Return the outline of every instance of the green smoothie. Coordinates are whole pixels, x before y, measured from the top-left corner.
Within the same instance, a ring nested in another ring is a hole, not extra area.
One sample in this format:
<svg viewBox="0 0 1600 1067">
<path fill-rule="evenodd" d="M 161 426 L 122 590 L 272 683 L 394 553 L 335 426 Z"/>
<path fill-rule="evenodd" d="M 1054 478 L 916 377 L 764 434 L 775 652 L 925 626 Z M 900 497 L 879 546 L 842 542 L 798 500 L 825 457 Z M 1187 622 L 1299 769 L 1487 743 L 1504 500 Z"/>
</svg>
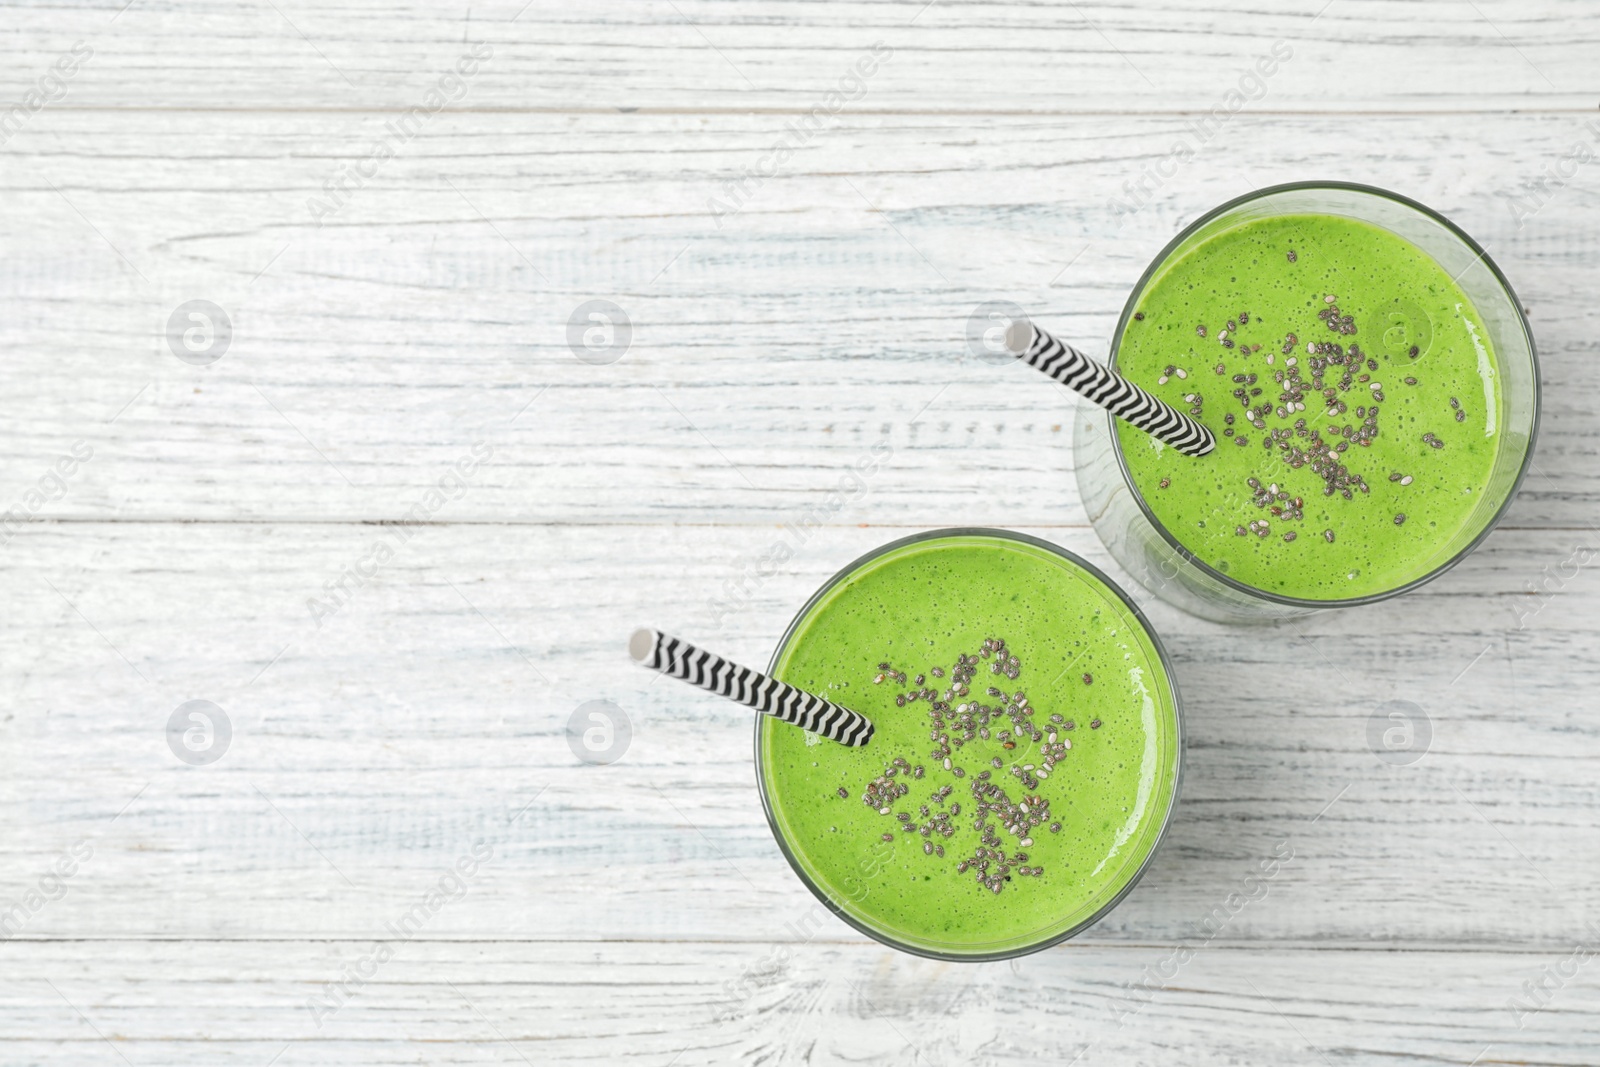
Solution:
<svg viewBox="0 0 1600 1067">
<path fill-rule="evenodd" d="M 1423 577 L 1453 556 L 1476 510 L 1499 502 L 1483 500 L 1497 456 L 1501 401 L 1495 354 L 1474 305 L 1446 271 L 1424 251 L 1390 231 L 1341 216 L 1303 214 L 1257 219 L 1210 236 L 1162 265 L 1137 296 L 1114 357 L 1118 371 L 1206 424 L 1217 437 L 1217 449 L 1207 457 L 1189 458 L 1120 421 L 1115 427 L 1129 475 L 1151 514 L 1196 558 L 1243 585 L 1302 600 L 1342 600 L 1384 593 Z"/>
<path fill-rule="evenodd" d="M 773 829 L 802 877 L 859 928 L 912 951 L 962 958 L 998 957 L 1045 945 L 1091 922 L 1131 887 L 1161 836 L 1175 795 L 1181 744 L 1176 697 L 1154 640 L 1118 592 L 1101 577 L 1040 542 L 1011 535 L 961 532 L 914 539 L 869 558 L 824 591 L 796 622 L 774 665 L 774 675 L 867 715 L 877 727 L 870 745 L 851 749 L 768 719 L 758 731 L 758 767 Z"/>
</svg>

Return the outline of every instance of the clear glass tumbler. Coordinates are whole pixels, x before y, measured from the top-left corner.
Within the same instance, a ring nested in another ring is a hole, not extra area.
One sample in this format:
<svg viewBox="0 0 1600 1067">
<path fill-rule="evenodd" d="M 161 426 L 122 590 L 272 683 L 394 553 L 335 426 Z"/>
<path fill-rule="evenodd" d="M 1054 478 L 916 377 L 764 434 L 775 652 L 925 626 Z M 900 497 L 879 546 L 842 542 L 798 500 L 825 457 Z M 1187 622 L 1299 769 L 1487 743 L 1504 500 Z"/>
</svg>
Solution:
<svg viewBox="0 0 1600 1067">
<path fill-rule="evenodd" d="M 1337 182 L 1303 182 L 1265 188 L 1216 207 L 1180 233 L 1148 267 L 1128 298 L 1110 346 L 1109 361 L 1114 368 L 1124 331 L 1148 287 L 1166 267 L 1210 237 L 1252 220 L 1291 214 L 1320 214 L 1352 218 L 1400 235 L 1432 256 L 1453 277 L 1477 308 L 1492 346 L 1501 387 L 1498 451 L 1489 483 L 1471 515 L 1453 537 L 1416 562 L 1408 578 L 1379 593 L 1346 599 L 1311 600 L 1286 596 L 1244 584 L 1195 557 L 1153 513 L 1130 476 L 1110 414 L 1090 404 L 1079 405 L 1074 438 L 1074 456 L 1080 493 L 1095 530 L 1114 558 L 1145 588 L 1175 606 L 1199 616 L 1225 622 L 1259 622 L 1378 601 L 1405 593 L 1435 578 L 1460 561 L 1486 537 L 1514 497 L 1530 461 L 1537 431 L 1540 387 L 1534 343 L 1521 306 L 1505 276 L 1472 238 L 1439 213 L 1405 197 L 1373 187 Z"/>
<path fill-rule="evenodd" d="M 1082 559 L 1046 541 L 1010 531 L 959 527 L 911 535 L 873 550 L 839 571 L 800 609 L 775 651 L 768 673 L 785 681 L 792 659 L 836 608 L 850 618 L 859 607 L 851 589 L 918 557 L 950 567 L 954 555 L 1011 556 L 1034 561 L 1063 598 L 1069 595 L 1126 636 L 1136 668 L 1120 681 L 1108 673 L 1095 679 L 1098 690 L 1121 686 L 1130 694 L 1144 694 L 1144 736 L 1138 797 L 1120 811 L 1144 812 L 1144 819 L 1128 823 L 1097 868 L 1050 874 L 1062 881 L 1024 884 L 1045 891 L 1043 904 L 1034 896 L 997 898 L 997 907 L 1014 909 L 1019 919 L 1011 933 L 981 941 L 940 933 L 936 905 L 922 922 L 910 922 L 882 903 L 903 866 L 919 871 L 924 851 L 900 845 L 878 843 L 859 865 L 841 874 L 831 862 L 829 839 L 806 830 L 816 800 L 803 792 L 787 792 L 776 769 L 797 740 L 794 727 L 761 715 L 755 723 L 755 763 L 759 792 L 774 838 L 795 872 L 820 903 L 798 926 L 803 937 L 820 930 L 824 908 L 869 937 L 905 952 L 942 960 L 973 962 L 1013 958 L 1050 947 L 1092 926 L 1123 900 L 1146 871 L 1167 832 L 1179 800 L 1183 739 L 1180 697 L 1165 650 L 1138 607 L 1105 575 Z M 926 713 L 913 703 L 898 713 L 885 707 L 876 739 L 863 750 L 846 750 L 863 768 L 883 766 L 891 757 L 889 722 L 897 714 L 914 724 L 910 734 L 925 736 Z M 1009 597 L 970 604 L 971 613 L 947 624 L 974 637 L 990 633 Z M 1047 784 L 1060 800 L 1093 786 L 1098 770 L 1078 764 L 1060 768 Z M 937 876 L 945 902 L 965 900 L 975 891 L 970 878 L 951 870 L 958 857 L 942 860 L 923 877 Z M 1086 800 L 1064 807 L 1065 838 L 1085 833 L 1094 806 Z M 1065 614 L 1041 619 L 1069 642 L 1076 633 Z M 1048 699 L 1060 676 L 1034 688 L 1033 696 Z M 907 601 L 932 603 L 931 593 L 907 588 Z M 1082 759 L 1087 742 L 1080 734 L 1075 759 Z M 996 783 L 1013 783 L 1009 774 L 995 770 Z M 1012 756 L 1025 760 L 1029 741 Z M 895 625 L 886 622 L 882 636 L 887 640 Z M 971 806 L 964 788 L 955 798 Z M 1041 840 L 1037 853 L 1053 847 Z M 967 828 L 972 811 L 958 823 Z M 980 907 L 991 907 L 986 893 Z M 1081 733 L 1100 727 L 1097 720 Z"/>
</svg>

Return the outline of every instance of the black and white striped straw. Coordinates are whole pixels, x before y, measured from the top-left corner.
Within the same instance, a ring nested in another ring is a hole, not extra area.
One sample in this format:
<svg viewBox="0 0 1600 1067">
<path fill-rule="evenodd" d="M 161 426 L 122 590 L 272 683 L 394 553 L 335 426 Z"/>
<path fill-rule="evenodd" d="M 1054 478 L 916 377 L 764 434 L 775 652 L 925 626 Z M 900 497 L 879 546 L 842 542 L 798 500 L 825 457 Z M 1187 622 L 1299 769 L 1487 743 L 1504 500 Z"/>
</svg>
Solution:
<svg viewBox="0 0 1600 1067">
<path fill-rule="evenodd" d="M 630 638 L 629 651 L 633 659 L 650 668 L 738 702 L 766 714 L 851 747 L 865 746 L 875 732 L 872 723 L 860 714 L 765 675 L 733 663 L 682 640 L 653 629 L 639 629 Z"/>
<path fill-rule="evenodd" d="M 1020 358 L 1121 419 L 1191 456 L 1201 456 L 1215 450 L 1215 436 L 1205 426 L 1034 325 L 1026 319 L 1016 319 L 1007 329 L 1006 346 Z"/>
</svg>

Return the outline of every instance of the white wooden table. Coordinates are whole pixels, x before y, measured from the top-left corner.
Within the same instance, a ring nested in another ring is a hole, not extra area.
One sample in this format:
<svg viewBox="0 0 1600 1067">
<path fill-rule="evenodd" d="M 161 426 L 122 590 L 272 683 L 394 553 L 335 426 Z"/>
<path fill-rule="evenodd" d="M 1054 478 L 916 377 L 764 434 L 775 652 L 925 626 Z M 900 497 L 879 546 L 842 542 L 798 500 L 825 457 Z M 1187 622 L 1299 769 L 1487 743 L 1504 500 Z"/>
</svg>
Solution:
<svg viewBox="0 0 1600 1067">
<path fill-rule="evenodd" d="M 774 0 L 317 6 L 298 0 L 104 0 L 3 5 L 0 103 L 23 102 L 0 129 L 0 482 L 13 522 L 0 528 L 0 932 L 0 1064 L 619 1064 L 1600 1063 L 1600 756 L 1597 579 L 1600 173 L 1595 8 L 1578 0 L 1010 5 L 966 0 Z M 982 523 L 1039 533 L 1114 571 L 1077 500 L 1069 441 L 1074 400 L 1028 368 L 980 363 L 960 339 L 980 300 L 1015 299 L 1070 342 L 1098 352 L 1138 271 L 1187 219 L 1252 187 L 1310 176 L 1369 181 L 1437 206 L 1486 243 L 1529 307 L 1542 358 L 1546 408 L 1534 468 L 1504 524 L 1467 563 L 1406 600 L 1275 629 L 1233 630 L 1181 616 L 1135 589 L 1174 656 L 1189 715 L 1186 793 L 1165 849 L 1132 897 L 1079 940 L 1010 965 L 950 966 L 898 955 L 823 919 L 772 843 L 754 793 L 749 722 L 739 709 L 634 669 L 622 649 L 633 626 L 652 622 L 759 664 L 808 592 L 853 556 L 912 529 Z M 596 698 L 623 708 L 633 736 L 617 764 L 580 763 L 565 739 L 569 715 Z M 568 349 L 568 316 L 592 298 L 622 306 L 633 334 L 620 361 L 593 366 Z M 168 744 L 168 718 L 193 699 L 215 702 L 232 728 L 221 759 L 191 766 Z M 1432 727 L 1420 761 L 1385 763 L 1368 744 L 1369 719 L 1388 700 L 1414 701 Z M 829 507 L 840 473 L 882 438 L 894 451 L 863 493 Z M 175 309 L 211 300 L 232 326 L 220 358 L 221 334 L 166 335 Z M 820 507 L 824 522 L 774 574 L 750 578 L 796 517 Z M 1245 873 L 1281 847 L 1294 852 L 1264 899 L 1228 909 Z M 1280 40 L 1293 55 L 1234 101 L 1244 71 Z M 427 901 L 461 858 L 474 874 Z M 1175 974 L 1162 963 L 1185 941 L 1197 951 Z M 844 80 L 881 42 L 871 77 Z M 472 476 L 428 495 L 464 459 Z"/>
</svg>

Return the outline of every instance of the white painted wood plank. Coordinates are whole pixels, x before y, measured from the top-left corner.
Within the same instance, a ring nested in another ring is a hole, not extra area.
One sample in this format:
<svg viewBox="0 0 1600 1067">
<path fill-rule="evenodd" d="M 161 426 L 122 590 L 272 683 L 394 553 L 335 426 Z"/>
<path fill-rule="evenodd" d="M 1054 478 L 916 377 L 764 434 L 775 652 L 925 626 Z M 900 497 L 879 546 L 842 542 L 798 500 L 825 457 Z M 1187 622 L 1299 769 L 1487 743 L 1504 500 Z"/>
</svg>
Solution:
<svg viewBox="0 0 1600 1067">
<path fill-rule="evenodd" d="M 1173 953 L 1174 945 L 1065 946 L 1009 964 L 949 965 L 914 959 L 873 945 L 793 940 L 778 943 L 710 944 L 578 942 L 499 944 L 412 941 L 376 967 L 372 942 L 77 942 L 0 944 L 0 961 L 21 976 L 0 988 L 0 1046 L 9 1062 L 53 1065 L 121 1062 L 179 1064 L 403 1064 L 612 1063 L 1131 1064 L 1337 1063 L 1379 1066 L 1396 1062 L 1590 1064 L 1600 1035 L 1600 1003 L 1589 964 L 1575 964 L 1572 945 L 1547 953 L 1331 950 L 1311 946 L 1201 947 L 1170 979 L 1139 988 Z M 1551 985 L 1544 1011 L 1520 1016 L 1508 1003 L 1541 978 Z M 325 988 L 356 966 L 370 972 L 344 997 Z"/>
<path fill-rule="evenodd" d="M 57 127 L 0 162 L 0 189 L 17 209 L 0 219 L 0 295 L 13 311 L 0 321 L 0 412 L 11 434 L 0 468 L 9 506 L 79 439 L 96 452 L 62 500 L 40 505 L 40 516 L 159 519 L 396 519 L 478 439 L 497 450 L 447 518 L 523 522 L 770 522 L 825 499 L 845 468 L 885 434 L 897 449 L 856 519 L 913 525 L 941 521 L 925 503 L 933 485 L 961 494 L 984 521 L 1048 524 L 1083 520 L 1070 470 L 1070 396 L 1021 365 L 997 369 L 972 358 L 959 338 L 978 302 L 1004 296 L 1037 311 L 1063 338 L 1098 353 L 1137 275 L 1182 222 L 1253 185 L 1317 175 L 1360 179 L 1401 190 L 1445 210 L 1490 247 L 1530 309 L 1543 361 L 1547 400 L 1537 465 L 1512 515 L 1522 525 L 1587 526 L 1600 499 L 1594 396 L 1600 319 L 1590 293 L 1600 216 L 1591 164 L 1520 227 L 1509 198 L 1524 181 L 1600 128 L 1572 116 L 1479 116 L 1474 140 L 1432 117 L 1242 117 L 1228 149 L 1196 158 L 1129 217 L 1115 210 L 1124 183 L 1167 151 L 1178 118 L 1079 117 L 1068 120 L 864 118 L 820 141 L 720 227 L 705 211 L 725 179 L 752 165 L 783 127 L 777 117 L 453 116 L 428 130 L 320 229 L 305 205 L 378 122 L 370 117 L 261 115 L 238 126 L 210 115 L 52 115 Z M 595 296 L 620 302 L 634 323 L 632 348 L 612 367 L 582 364 L 566 345 L 569 316 Z M 233 320 L 231 346 L 211 367 L 179 362 L 163 339 L 171 312 L 196 297 L 217 301 Z"/>
<path fill-rule="evenodd" d="M 228 3 L 211 0 L 104 0 L 97 4 L 6 4 L 0 100 L 22 99 L 79 40 L 94 52 L 67 81 L 59 106 L 339 110 L 418 107 L 473 41 L 494 49 L 461 89 L 444 86 L 456 107 L 557 110 L 672 109 L 807 111 L 822 104 L 876 41 L 893 53 L 860 90 L 845 82 L 851 108 L 927 112 L 1062 112 L 1170 109 L 1210 111 L 1239 89 L 1267 106 L 1297 110 L 1593 108 L 1590 62 L 1597 41 L 1591 11 L 1581 0 L 1481 0 L 1476 6 L 1432 0 L 1398 5 L 1361 0 L 1311 0 L 1281 5 L 1222 2 L 1011 4 L 973 0 L 887 0 L 743 2 L 689 0 L 588 4 L 511 0 L 490 4 Z M 1290 58 L 1258 87 L 1240 77 L 1276 47 Z"/>
<path fill-rule="evenodd" d="M 794 610 L 837 567 L 902 530 L 839 525 L 820 530 L 745 604 L 719 616 L 718 587 L 784 533 L 772 528 L 437 526 L 423 529 L 338 613 L 316 628 L 305 601 L 394 528 L 352 525 L 42 524 L 13 539 L 0 563 L 7 612 L 0 636 L 5 685 L 0 901 L 16 899 L 81 837 L 95 850 L 65 897 L 28 919 L 29 937 L 370 937 L 480 837 L 496 849 L 490 875 L 430 933 L 479 938 L 772 938 L 809 899 L 771 842 L 754 790 L 749 716 L 741 709 L 632 665 L 623 646 L 636 624 L 656 623 L 750 663 L 763 663 Z M 1595 828 L 1595 575 L 1587 568 L 1540 597 L 1521 593 L 1581 548 L 1600 551 L 1593 534 L 1507 529 L 1454 572 L 1402 602 L 1278 629 L 1244 630 L 1197 622 L 1153 603 L 1150 614 L 1173 655 L 1189 718 L 1184 801 L 1166 848 L 1137 892 L 1090 936 L 1094 941 L 1179 938 L 1285 838 L 1297 853 L 1271 900 L 1236 917 L 1226 939 L 1354 944 L 1558 947 L 1595 913 L 1600 831 Z M 613 699 L 631 718 L 635 736 L 624 762 L 605 769 L 578 764 L 564 740 L 565 721 L 582 701 Z M 208 768 L 181 765 L 164 743 L 168 716 L 193 698 L 219 703 L 236 731 L 226 757 Z M 1414 700 L 1432 721 L 1432 748 L 1414 767 L 1389 766 L 1368 747 L 1369 717 L 1389 699 Z M 1034 530 L 1111 568 L 1088 528 Z"/>
<path fill-rule="evenodd" d="M 66 849 L 92 852 L 0 948 L 0 1060 L 23 1063 L 808 1062 L 1394 1062 L 1592 1062 L 1600 1008 L 1587 970 L 1557 982 L 1546 1011 L 1519 1019 L 1510 1000 L 1567 965 L 1595 907 L 1595 537 L 1595 174 L 1580 167 L 1526 220 L 1511 199 L 1593 140 L 1593 21 L 1577 2 L 1388 5 L 1345 0 L 1268 12 L 1232 4 L 732 3 L 307 8 L 138 1 L 129 6 L 9 4 L 0 41 L 0 103 L 22 99 L 77 40 L 94 49 L 57 100 L 0 132 L 1 504 L 35 512 L 0 552 L 0 906 L 28 900 Z M 1489 245 L 1528 303 L 1544 357 L 1547 412 L 1536 469 L 1504 528 L 1455 573 L 1398 604 L 1262 631 L 1225 630 L 1150 604 L 1185 689 L 1190 745 L 1184 804 L 1166 850 L 1130 900 L 1077 943 L 1012 966 L 947 967 L 890 954 L 820 916 L 773 846 L 755 803 L 744 714 L 628 666 L 620 640 L 638 622 L 664 624 L 758 663 L 807 593 L 845 560 L 901 532 L 956 521 L 1029 527 L 1109 567 L 1077 503 L 1067 434 L 1073 403 L 1046 383 L 963 359 L 958 337 L 970 306 L 999 295 L 1037 309 L 1063 337 L 1097 352 L 1133 279 L 1171 233 L 1203 208 L 1260 184 L 1322 174 L 1384 184 L 1441 207 Z M 426 935 L 469 942 L 411 944 L 320 1031 L 305 1004 L 476 840 L 495 855 Z M 467 88 L 319 228 L 307 208 L 472 40 L 495 47 Z M 368 551 L 480 439 L 496 452 L 351 603 L 317 628 L 305 601 Z M 1280 840 L 1296 848 L 1282 878 L 1120 1028 L 1110 1007 L 1237 889 L 1243 872 Z M 878 39 L 893 49 L 856 99 L 719 226 L 710 210 Z M 787 567 L 734 603 L 717 598 L 875 440 L 896 450 L 862 497 L 829 514 Z M 1280 37 L 1295 53 L 1206 148 L 1124 219 L 1114 206 Z M 237 328 L 229 355 L 209 369 L 178 364 L 159 337 L 174 306 L 199 296 L 227 306 Z M 633 350 L 612 368 L 578 364 L 564 343 L 571 309 L 597 295 L 624 303 L 637 326 Z M 623 704 L 638 733 L 622 765 L 580 767 L 561 736 L 573 707 L 598 695 Z M 225 705 L 238 734 L 219 764 L 180 765 L 162 736 L 173 707 L 195 697 Z M 1369 749 L 1368 718 L 1388 699 L 1414 700 L 1432 720 L 1430 752 L 1408 768 L 1382 764 Z M 56 458 L 80 440 L 95 450 L 60 500 L 27 503 Z"/>
</svg>

